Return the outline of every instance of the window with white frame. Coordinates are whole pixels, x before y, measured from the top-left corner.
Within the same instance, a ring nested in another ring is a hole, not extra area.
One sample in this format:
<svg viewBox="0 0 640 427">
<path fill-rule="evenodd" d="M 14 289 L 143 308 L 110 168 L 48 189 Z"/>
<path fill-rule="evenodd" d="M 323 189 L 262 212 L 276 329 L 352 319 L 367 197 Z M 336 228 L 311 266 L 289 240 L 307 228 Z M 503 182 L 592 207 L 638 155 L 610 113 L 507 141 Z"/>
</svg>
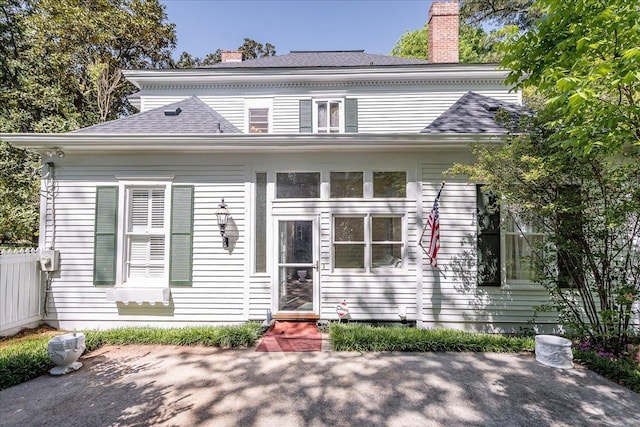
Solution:
<svg viewBox="0 0 640 427">
<path fill-rule="evenodd" d="M 268 133 L 272 132 L 272 122 L 273 98 L 249 98 L 245 100 L 245 133 Z"/>
<path fill-rule="evenodd" d="M 523 220 L 514 214 L 509 214 L 505 221 L 504 228 L 504 248 L 505 254 L 504 261 L 506 272 L 506 279 L 508 282 L 517 281 L 534 281 L 536 277 L 535 263 L 540 260 L 543 255 L 542 251 L 545 235 L 538 227 Z"/>
<path fill-rule="evenodd" d="M 403 234 L 403 217 L 399 215 L 365 215 L 361 216 L 351 215 L 336 215 L 333 219 L 333 265 L 335 269 L 357 269 L 367 273 L 379 268 L 402 268 L 404 243 Z"/>
<path fill-rule="evenodd" d="M 250 108 L 248 111 L 248 115 L 249 133 L 269 133 L 269 108 Z"/>
<path fill-rule="evenodd" d="M 371 219 L 371 264 L 373 268 L 377 267 L 398 268 L 402 266 L 402 251 L 403 247 L 402 234 L 402 217 L 396 216 L 373 216 Z"/>
<path fill-rule="evenodd" d="M 477 247 L 478 284 L 484 286 L 500 286 L 503 282 L 510 283 L 530 283 L 536 279 L 536 263 L 543 255 L 542 251 L 545 235 L 541 229 L 512 213 L 503 212 L 495 195 L 489 191 L 484 190 L 482 185 L 476 185 L 477 224 L 478 228 Z"/>
<path fill-rule="evenodd" d="M 276 198 L 280 199 L 289 198 L 320 198 L 320 184 L 321 174 L 318 172 L 284 172 L 276 174 Z"/>
<path fill-rule="evenodd" d="M 314 131 L 318 133 L 344 133 L 344 104 L 343 100 L 334 99 L 332 100 L 316 100 L 314 103 Z"/>
<path fill-rule="evenodd" d="M 127 284 L 160 287 L 168 285 L 188 286 L 192 284 L 193 244 L 193 213 L 195 188 L 191 185 L 174 185 L 168 182 L 122 182 L 118 185 L 97 186 L 94 237 L 94 285 L 112 285 Z"/>
<path fill-rule="evenodd" d="M 365 217 L 356 217 L 352 216 L 348 217 L 338 216 L 334 216 L 333 239 L 333 252 L 334 268 L 365 269 L 365 251 L 366 247 L 365 234 Z"/>
<path fill-rule="evenodd" d="M 330 172 L 330 198 L 363 198 L 364 192 L 364 172 Z"/>
<path fill-rule="evenodd" d="M 402 198 L 406 197 L 407 172 L 402 171 L 373 171 L 373 196 L 376 198 Z"/>
<path fill-rule="evenodd" d="M 125 274 L 124 281 L 129 282 L 138 282 L 150 279 L 162 279 L 166 278 L 168 220 L 167 215 L 168 211 L 167 206 L 166 186 L 156 186 L 146 187 L 130 186 L 126 188 L 127 198 L 125 242 Z"/>
</svg>

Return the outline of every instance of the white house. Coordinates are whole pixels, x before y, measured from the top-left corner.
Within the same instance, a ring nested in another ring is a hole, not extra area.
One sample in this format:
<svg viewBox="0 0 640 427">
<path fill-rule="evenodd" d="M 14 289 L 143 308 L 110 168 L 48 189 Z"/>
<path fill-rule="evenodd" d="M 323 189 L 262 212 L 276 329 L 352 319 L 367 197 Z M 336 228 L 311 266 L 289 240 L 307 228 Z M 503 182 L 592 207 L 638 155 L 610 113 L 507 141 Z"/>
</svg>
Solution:
<svg viewBox="0 0 640 427">
<path fill-rule="evenodd" d="M 14 145 L 38 151 L 43 155 L 43 191 L 40 247 L 57 251 L 47 295 L 47 322 L 63 328 L 231 323 L 265 319 L 268 309 L 278 318 L 337 319 L 336 305 L 346 299 L 353 320 L 400 320 L 402 315 L 420 327 L 449 327 L 489 331 L 514 331 L 531 326 L 535 306 L 548 301 L 544 288 L 529 282 L 528 246 L 490 207 L 479 186 L 463 177 L 442 176 L 456 162 L 472 162 L 470 144 L 501 144 L 507 131 L 495 121 L 496 109 L 518 110 L 521 98 L 502 84 L 507 74 L 492 64 L 459 64 L 457 56 L 457 3 L 433 3 L 429 28 L 432 32 L 431 61 L 373 55 L 361 51 L 301 52 L 243 61 L 233 52 L 226 52 L 222 63 L 204 69 L 126 70 L 125 77 L 138 87 L 139 114 L 64 134 L 9 134 L 1 137 Z M 425 223 L 443 180 L 447 181 L 440 198 L 441 245 L 435 268 L 420 245 Z M 229 213 L 223 239 L 216 214 L 223 202 Z M 536 325 L 545 329 L 556 325 L 555 315 L 538 315 Z"/>
</svg>

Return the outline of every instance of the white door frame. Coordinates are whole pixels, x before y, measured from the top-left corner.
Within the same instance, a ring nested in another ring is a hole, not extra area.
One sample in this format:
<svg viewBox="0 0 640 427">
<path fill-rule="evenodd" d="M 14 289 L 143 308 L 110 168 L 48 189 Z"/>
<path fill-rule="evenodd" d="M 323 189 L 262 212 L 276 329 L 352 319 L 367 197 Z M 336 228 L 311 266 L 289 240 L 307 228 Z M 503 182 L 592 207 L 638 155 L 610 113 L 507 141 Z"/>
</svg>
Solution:
<svg viewBox="0 0 640 427">
<path fill-rule="evenodd" d="M 289 314 L 302 315 L 307 314 L 320 315 L 320 284 L 321 280 L 320 275 L 319 261 L 320 251 L 320 219 L 319 215 L 302 214 L 293 216 L 289 215 L 273 215 L 272 231 L 274 237 L 272 240 L 273 244 L 271 260 L 272 270 L 271 310 L 275 314 Z M 280 251 L 279 244 L 280 246 L 279 223 L 282 221 L 311 221 L 312 225 L 312 236 L 313 242 L 312 246 L 313 254 L 312 263 L 306 266 L 313 268 L 313 311 L 288 311 L 279 309 L 280 264 L 279 259 Z"/>
</svg>

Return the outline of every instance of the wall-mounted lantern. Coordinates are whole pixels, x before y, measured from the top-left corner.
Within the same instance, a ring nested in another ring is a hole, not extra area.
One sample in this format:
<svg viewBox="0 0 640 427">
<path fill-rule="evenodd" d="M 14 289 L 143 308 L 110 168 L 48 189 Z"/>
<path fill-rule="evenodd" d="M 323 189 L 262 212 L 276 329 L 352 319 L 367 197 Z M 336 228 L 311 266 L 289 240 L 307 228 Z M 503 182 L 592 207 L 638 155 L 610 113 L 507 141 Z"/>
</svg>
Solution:
<svg viewBox="0 0 640 427">
<path fill-rule="evenodd" d="M 222 238 L 223 244 L 223 248 L 228 249 L 229 239 L 225 234 L 229 216 L 229 212 L 223 198 L 222 201 L 219 205 L 219 209 L 216 211 L 216 215 L 218 224 Z"/>
</svg>

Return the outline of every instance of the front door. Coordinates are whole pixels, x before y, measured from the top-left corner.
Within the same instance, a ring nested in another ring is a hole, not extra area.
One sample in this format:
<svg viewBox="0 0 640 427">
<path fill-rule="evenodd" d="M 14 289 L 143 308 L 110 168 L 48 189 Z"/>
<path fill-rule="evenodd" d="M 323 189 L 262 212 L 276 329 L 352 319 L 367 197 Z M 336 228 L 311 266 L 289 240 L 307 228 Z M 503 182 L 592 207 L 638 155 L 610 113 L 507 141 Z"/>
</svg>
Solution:
<svg viewBox="0 0 640 427">
<path fill-rule="evenodd" d="M 317 272 L 317 261 L 318 257 L 316 219 L 311 217 L 304 218 L 292 219 L 277 219 L 276 231 L 278 235 L 276 241 L 278 245 L 277 252 L 277 284 L 276 289 L 277 313 L 282 314 L 317 314 L 319 308 L 317 298 L 319 287 L 319 278 Z"/>
</svg>

